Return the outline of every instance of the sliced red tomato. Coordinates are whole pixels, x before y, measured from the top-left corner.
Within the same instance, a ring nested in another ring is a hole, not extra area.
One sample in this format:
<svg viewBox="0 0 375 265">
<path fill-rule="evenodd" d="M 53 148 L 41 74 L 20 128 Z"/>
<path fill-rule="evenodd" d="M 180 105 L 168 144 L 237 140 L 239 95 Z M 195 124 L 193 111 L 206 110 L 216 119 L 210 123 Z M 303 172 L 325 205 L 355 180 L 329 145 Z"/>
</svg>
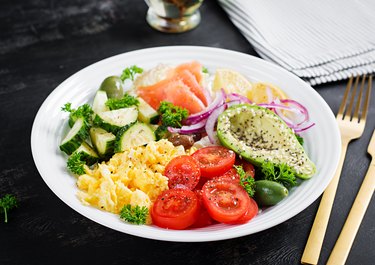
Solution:
<svg viewBox="0 0 375 265">
<path fill-rule="evenodd" d="M 218 176 L 223 174 L 230 169 L 231 169 L 234 164 L 235 160 L 235 154 L 233 151 L 221 146 L 209 146 L 198 150 L 191 155 L 198 161 L 199 166 L 200 164 L 201 173 L 202 177 L 211 178 Z"/>
<path fill-rule="evenodd" d="M 237 220 L 244 215 L 245 215 L 249 208 L 250 200 L 249 196 L 243 188 L 238 184 L 232 181 L 223 179 L 219 180 L 212 179 L 206 182 L 206 183 L 203 187 L 203 192 L 202 196 L 204 204 L 207 210 L 211 217 L 217 221 L 224 223 L 229 223 Z"/>
<path fill-rule="evenodd" d="M 214 178 L 218 180 L 222 179 L 225 180 L 230 180 L 235 182 L 238 183 L 240 182 L 240 177 L 235 168 L 232 168 L 223 174 L 217 177 Z"/>
<path fill-rule="evenodd" d="M 202 190 L 195 190 L 195 192 L 197 196 L 200 203 L 200 211 L 198 217 L 196 221 L 191 227 L 194 228 L 200 228 L 205 227 L 211 225 L 215 223 L 215 220 L 213 220 L 207 211 L 204 205 L 202 195 Z"/>
<path fill-rule="evenodd" d="M 199 181 L 201 173 L 200 171 L 200 167 L 196 160 L 190 156 L 186 155 L 173 158 L 167 165 L 165 169 L 164 174 L 168 179 L 168 185 L 170 189 L 178 187 L 182 185 L 191 190 L 193 190 Z"/>
<path fill-rule="evenodd" d="M 171 189 L 163 192 L 155 201 L 151 210 L 151 214 L 152 220 L 154 224 L 160 227 L 179 230 L 184 229 L 190 226 L 195 223 L 199 215 L 200 207 L 198 199 L 195 193 L 187 189 Z"/>
<path fill-rule="evenodd" d="M 238 219 L 232 222 L 229 223 L 231 224 L 242 224 L 246 223 L 256 216 L 258 213 L 258 206 L 255 200 L 251 198 L 250 197 L 250 202 L 249 207 L 246 213 Z"/>
</svg>

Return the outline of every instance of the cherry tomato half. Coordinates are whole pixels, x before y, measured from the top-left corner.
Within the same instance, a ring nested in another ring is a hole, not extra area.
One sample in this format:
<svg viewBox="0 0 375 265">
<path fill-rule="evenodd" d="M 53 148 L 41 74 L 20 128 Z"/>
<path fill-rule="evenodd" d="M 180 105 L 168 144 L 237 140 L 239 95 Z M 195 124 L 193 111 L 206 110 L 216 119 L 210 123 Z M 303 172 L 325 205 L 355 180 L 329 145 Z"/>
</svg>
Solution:
<svg viewBox="0 0 375 265">
<path fill-rule="evenodd" d="M 197 190 L 193 191 L 195 192 L 197 196 L 200 203 L 200 211 L 198 217 L 196 221 L 191 227 L 194 228 L 200 228 L 205 227 L 211 225 L 215 223 L 215 220 L 213 220 L 207 211 L 203 203 L 202 192 L 203 194 L 202 190 Z"/>
<path fill-rule="evenodd" d="M 199 165 L 193 157 L 186 155 L 177 157 L 173 158 L 167 165 L 165 169 L 164 174 L 168 179 L 168 185 L 170 189 L 176 188 L 181 184 L 192 191 L 199 181 L 201 173 Z"/>
<path fill-rule="evenodd" d="M 236 182 L 234 183 L 239 183 L 240 181 L 240 177 L 235 168 L 232 168 L 223 174 L 217 177 L 214 178 L 217 180 L 230 180 Z"/>
<path fill-rule="evenodd" d="M 238 184 L 234 182 L 229 180 L 222 179 L 217 180 L 213 179 L 206 182 L 206 183 L 203 187 L 203 201 L 206 208 L 211 217 L 217 221 L 224 223 L 229 223 L 237 220 L 244 215 L 245 215 L 249 208 L 250 199 L 246 191 Z"/>
<path fill-rule="evenodd" d="M 256 216 L 258 212 L 258 206 L 255 200 L 251 198 L 250 197 L 250 202 L 249 207 L 246 213 L 238 219 L 232 222 L 229 223 L 231 224 L 242 224 L 246 223 Z"/>
<path fill-rule="evenodd" d="M 190 226 L 195 223 L 199 215 L 200 207 L 198 199 L 195 193 L 187 189 L 170 189 L 172 190 L 167 190 L 160 194 L 154 203 L 151 212 L 151 216 L 154 224 L 160 227 L 172 229 L 184 229 Z"/>
<path fill-rule="evenodd" d="M 234 164 L 235 160 L 235 154 L 233 151 L 221 146 L 209 146 L 198 150 L 191 155 L 197 160 L 200 166 L 201 172 L 202 177 L 211 178 L 218 176 L 223 174 L 230 169 L 231 169 Z"/>
</svg>

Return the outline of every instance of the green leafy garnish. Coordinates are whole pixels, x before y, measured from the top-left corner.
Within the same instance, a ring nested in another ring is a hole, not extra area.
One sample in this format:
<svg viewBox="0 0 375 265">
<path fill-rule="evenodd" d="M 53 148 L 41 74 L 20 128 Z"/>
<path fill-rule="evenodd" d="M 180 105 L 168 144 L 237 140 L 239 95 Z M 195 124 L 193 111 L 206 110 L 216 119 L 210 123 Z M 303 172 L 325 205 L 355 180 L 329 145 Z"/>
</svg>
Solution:
<svg viewBox="0 0 375 265">
<path fill-rule="evenodd" d="M 61 109 L 61 110 L 66 112 L 70 112 L 69 119 L 69 126 L 72 127 L 74 123 L 77 119 L 82 118 L 89 124 L 91 124 L 92 120 L 92 114 L 94 113 L 90 105 L 88 104 L 84 104 L 80 106 L 76 109 L 74 109 L 71 107 L 71 103 L 66 103 Z"/>
<path fill-rule="evenodd" d="M 304 137 L 303 139 L 300 135 L 296 134 L 295 135 L 299 143 L 302 145 L 304 144 Z"/>
<path fill-rule="evenodd" d="M 4 218 L 5 216 L 4 222 L 7 223 L 8 221 L 8 212 L 14 208 L 18 207 L 18 203 L 16 198 L 15 196 L 10 194 L 6 194 L 4 197 L 0 198 L 0 211 L 4 212 Z"/>
<path fill-rule="evenodd" d="M 138 74 L 143 73 L 143 69 L 138 67 L 135 65 L 132 66 L 127 68 L 123 70 L 123 71 L 120 77 L 121 80 L 124 81 L 128 79 L 134 81 L 135 75 Z"/>
<path fill-rule="evenodd" d="M 182 120 L 188 117 L 188 111 L 184 108 L 182 108 L 178 106 L 176 106 L 169 102 L 163 101 L 160 105 L 157 111 L 160 115 L 161 125 L 155 130 L 155 134 L 157 138 L 158 139 L 165 138 L 169 135 L 168 128 L 169 127 L 180 128 L 182 125 Z"/>
<path fill-rule="evenodd" d="M 73 173 L 77 175 L 81 175 L 85 174 L 85 170 L 84 168 L 85 162 L 82 157 L 83 156 L 81 152 L 75 152 L 68 158 L 67 163 L 67 168 Z"/>
<path fill-rule="evenodd" d="M 135 205 L 137 206 L 133 207 L 129 204 L 126 204 L 122 209 L 120 213 L 120 218 L 130 223 L 139 225 L 147 223 L 146 222 L 146 220 L 149 212 L 147 207 L 145 206 L 139 207 L 141 206 Z"/>
<path fill-rule="evenodd" d="M 290 167 L 285 164 L 281 164 L 277 166 L 270 162 L 266 162 L 261 165 L 261 171 L 264 175 L 264 179 L 272 181 L 275 181 L 280 183 L 289 189 L 290 188 L 297 185 L 297 183 L 295 175 L 292 171 Z"/>
<path fill-rule="evenodd" d="M 206 67 L 202 67 L 202 72 L 208 74 L 209 72 L 207 68 Z"/>
<path fill-rule="evenodd" d="M 177 106 L 176 106 L 169 102 L 163 101 L 158 109 L 158 111 L 161 115 L 161 120 L 162 124 L 166 126 L 177 127 L 181 127 L 182 125 L 182 120 L 188 117 L 188 110 L 184 108 Z"/>
<path fill-rule="evenodd" d="M 240 177 L 240 184 L 246 191 L 249 195 L 251 197 L 253 197 L 255 193 L 255 181 L 253 177 L 249 175 L 247 175 L 242 166 L 233 165 Z"/>
<path fill-rule="evenodd" d="M 110 98 L 106 101 L 105 105 L 109 107 L 110 110 L 114 110 L 118 109 L 125 108 L 132 106 L 138 106 L 139 104 L 139 100 L 136 98 L 128 94 L 125 94 L 122 99 Z"/>
</svg>

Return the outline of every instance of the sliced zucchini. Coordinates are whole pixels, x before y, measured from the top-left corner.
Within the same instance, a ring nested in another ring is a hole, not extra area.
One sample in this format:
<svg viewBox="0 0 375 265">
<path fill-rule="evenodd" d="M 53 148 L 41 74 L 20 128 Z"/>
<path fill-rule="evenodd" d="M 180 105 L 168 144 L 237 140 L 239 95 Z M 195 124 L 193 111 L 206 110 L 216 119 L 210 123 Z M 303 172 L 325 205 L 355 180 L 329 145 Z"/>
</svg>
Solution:
<svg viewBox="0 0 375 265">
<path fill-rule="evenodd" d="M 90 137 L 94 147 L 96 150 L 99 156 L 103 158 L 106 158 L 113 154 L 114 150 L 114 146 L 116 138 L 116 136 L 110 132 L 108 132 L 105 130 L 101 128 L 96 127 L 92 127 L 90 130 Z"/>
<path fill-rule="evenodd" d="M 86 162 L 87 165 L 91 165 L 95 163 L 99 160 L 99 156 L 98 155 L 90 145 L 84 141 L 85 142 L 82 142 L 78 149 L 74 152 L 81 153 L 81 159 Z"/>
<path fill-rule="evenodd" d="M 108 99 L 108 97 L 106 91 L 100 90 L 99 89 L 96 93 L 93 103 L 93 107 L 92 108 L 95 113 L 100 113 L 105 111 L 109 111 L 109 109 L 105 104 Z"/>
<path fill-rule="evenodd" d="M 101 113 L 98 113 L 95 115 L 94 122 L 95 125 L 115 134 L 117 133 L 117 131 L 123 127 L 136 121 L 138 116 L 138 112 L 136 107 L 130 107 L 128 108 L 124 108 L 110 111 L 106 111 Z"/>
<path fill-rule="evenodd" d="M 138 109 L 139 110 L 138 117 L 139 120 L 145 123 L 154 124 L 156 124 L 159 120 L 159 116 L 158 112 L 154 109 L 145 101 L 141 98 L 136 98 L 139 100 L 139 104 Z"/>
<path fill-rule="evenodd" d="M 68 133 L 62 141 L 59 149 L 69 155 L 73 153 L 76 149 L 80 147 L 81 143 L 88 137 L 88 126 L 86 122 L 85 122 L 83 118 L 78 118 Z"/>
<path fill-rule="evenodd" d="M 154 132 L 151 127 L 144 123 L 138 122 L 129 125 L 121 129 L 117 134 L 115 148 L 115 152 L 121 152 L 130 147 L 135 147 L 145 145 L 150 142 L 156 140 Z"/>
</svg>

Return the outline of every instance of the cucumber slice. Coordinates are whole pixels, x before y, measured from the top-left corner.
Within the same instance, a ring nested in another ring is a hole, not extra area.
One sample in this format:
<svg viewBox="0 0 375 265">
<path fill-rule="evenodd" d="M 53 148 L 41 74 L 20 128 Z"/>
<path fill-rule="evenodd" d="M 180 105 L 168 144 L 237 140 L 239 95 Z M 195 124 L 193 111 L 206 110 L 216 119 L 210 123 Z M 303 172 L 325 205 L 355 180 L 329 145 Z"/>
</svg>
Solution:
<svg viewBox="0 0 375 265">
<path fill-rule="evenodd" d="M 136 107 L 131 107 L 127 108 L 124 108 L 110 111 L 106 111 L 101 113 L 97 113 L 95 116 L 94 121 L 93 121 L 95 125 L 115 134 L 123 127 L 136 121 L 138 116 L 138 112 Z"/>
<path fill-rule="evenodd" d="M 98 90 L 96 93 L 93 103 L 93 107 L 92 108 L 95 113 L 100 113 L 105 111 L 109 111 L 109 109 L 105 104 L 108 99 L 108 97 L 106 91 Z"/>
<path fill-rule="evenodd" d="M 110 132 L 108 132 L 102 128 L 92 127 L 90 130 L 90 136 L 94 147 L 98 153 L 99 157 L 106 158 L 113 154 L 114 150 L 114 146 L 116 138 L 116 136 Z"/>
<path fill-rule="evenodd" d="M 69 155 L 73 153 L 76 149 L 80 147 L 81 143 L 88 137 L 88 126 L 86 123 L 83 118 L 78 118 L 66 136 L 62 141 L 59 149 Z"/>
<path fill-rule="evenodd" d="M 88 143 L 84 142 L 82 142 L 78 149 L 74 152 L 81 153 L 81 159 L 86 162 L 87 165 L 91 165 L 95 163 L 99 160 L 99 156 L 98 155 Z"/>
<path fill-rule="evenodd" d="M 139 100 L 139 104 L 138 109 L 139 110 L 138 117 L 139 120 L 145 123 L 154 124 L 156 124 L 159 120 L 159 116 L 158 112 L 154 109 L 145 101 L 141 98 L 136 98 Z"/>
<path fill-rule="evenodd" d="M 120 130 L 117 135 L 115 147 L 115 152 L 121 152 L 130 147 L 135 147 L 144 145 L 152 141 L 156 140 L 154 132 L 147 124 L 139 122 L 134 123 L 129 125 Z"/>
</svg>

